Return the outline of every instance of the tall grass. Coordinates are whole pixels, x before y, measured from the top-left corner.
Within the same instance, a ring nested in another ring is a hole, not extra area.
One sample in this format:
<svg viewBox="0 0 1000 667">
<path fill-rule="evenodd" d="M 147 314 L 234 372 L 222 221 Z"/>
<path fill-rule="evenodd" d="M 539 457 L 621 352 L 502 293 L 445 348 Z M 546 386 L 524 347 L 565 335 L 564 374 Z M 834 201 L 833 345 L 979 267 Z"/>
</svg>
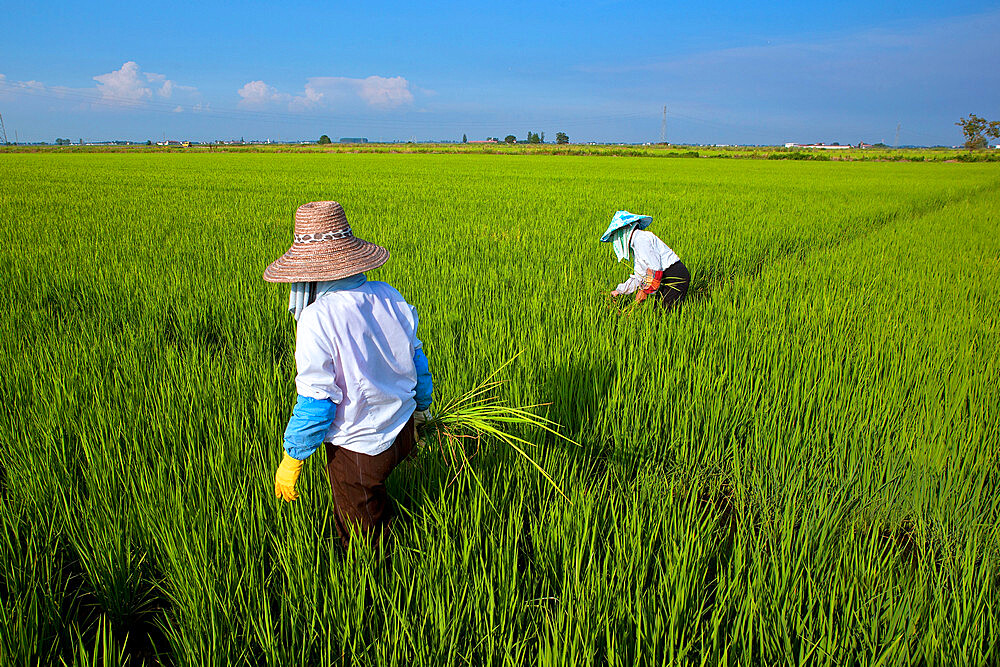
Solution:
<svg viewBox="0 0 1000 667">
<path fill-rule="evenodd" d="M 0 664 L 348 664 L 989 664 L 997 661 L 998 613 L 998 305 L 997 170 L 989 164 L 856 164 L 508 156 L 274 155 L 7 155 L 0 163 L 0 278 L 0 419 L 8 436 L 0 459 Z M 306 464 L 300 504 L 275 503 L 270 486 L 294 392 L 294 331 L 280 290 L 259 280 L 263 267 L 289 243 L 292 211 L 305 200 L 342 200 L 357 234 L 390 247 L 393 259 L 370 278 L 388 280 L 416 305 L 439 396 L 437 429 L 465 435 L 488 431 L 444 406 L 522 352 L 488 388 L 496 407 L 529 406 L 538 423 L 503 426 L 531 461 L 497 439 L 457 464 L 429 445 L 388 481 L 400 508 L 395 553 L 383 564 L 361 546 L 343 554 L 336 545 L 321 459 Z M 625 316 L 608 309 L 605 295 L 624 273 L 597 239 L 612 211 L 622 207 L 653 215 L 655 232 L 693 269 L 692 290 L 685 305 L 666 314 L 641 306 Z"/>
</svg>

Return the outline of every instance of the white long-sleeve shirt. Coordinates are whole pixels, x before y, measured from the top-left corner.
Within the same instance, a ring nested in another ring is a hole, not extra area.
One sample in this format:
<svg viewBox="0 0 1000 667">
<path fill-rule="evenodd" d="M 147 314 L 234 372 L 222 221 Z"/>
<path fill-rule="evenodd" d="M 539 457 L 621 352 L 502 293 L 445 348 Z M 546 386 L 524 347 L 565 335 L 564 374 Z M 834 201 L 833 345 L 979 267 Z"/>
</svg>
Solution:
<svg viewBox="0 0 1000 667">
<path fill-rule="evenodd" d="M 617 286 L 616 291 L 620 294 L 633 293 L 657 272 L 662 271 L 679 261 L 678 255 L 664 243 L 654 234 L 647 231 L 636 229 L 631 235 L 630 246 L 634 259 L 634 272 L 627 280 Z"/>
<path fill-rule="evenodd" d="M 416 335 L 418 321 L 416 312 L 393 287 L 383 282 L 369 281 L 355 288 L 323 294 L 303 310 L 298 321 L 295 358 L 297 366 L 296 387 L 299 395 L 321 400 L 328 399 L 337 404 L 336 415 L 324 440 L 358 453 L 377 455 L 387 450 L 414 412 L 417 372 L 414 361 L 414 351 L 423 345 Z"/>
</svg>

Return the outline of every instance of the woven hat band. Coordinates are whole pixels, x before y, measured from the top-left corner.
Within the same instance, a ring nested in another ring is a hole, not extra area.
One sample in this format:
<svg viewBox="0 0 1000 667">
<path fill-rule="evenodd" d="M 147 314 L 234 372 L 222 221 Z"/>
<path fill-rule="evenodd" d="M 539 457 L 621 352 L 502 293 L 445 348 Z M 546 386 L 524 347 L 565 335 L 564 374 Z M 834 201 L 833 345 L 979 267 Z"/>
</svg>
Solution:
<svg viewBox="0 0 1000 667">
<path fill-rule="evenodd" d="M 293 238 L 295 243 L 307 244 L 310 243 L 316 243 L 331 240 L 349 238 L 353 236 L 351 228 L 349 226 L 344 230 L 333 232 L 301 234 L 294 234 Z"/>
</svg>

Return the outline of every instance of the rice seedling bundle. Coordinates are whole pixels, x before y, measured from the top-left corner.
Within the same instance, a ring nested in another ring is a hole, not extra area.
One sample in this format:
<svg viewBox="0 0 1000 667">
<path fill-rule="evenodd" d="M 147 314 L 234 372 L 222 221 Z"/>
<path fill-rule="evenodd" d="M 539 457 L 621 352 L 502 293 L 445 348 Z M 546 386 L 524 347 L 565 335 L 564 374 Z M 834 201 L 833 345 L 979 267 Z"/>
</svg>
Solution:
<svg viewBox="0 0 1000 667">
<path fill-rule="evenodd" d="M 7 435 L 0 457 L 0 663 L 343 664 L 986 664 L 997 661 L 1000 568 L 996 527 L 1000 393 L 998 170 L 997 165 L 678 160 L 613 157 L 438 155 L 73 155 L 4 155 L 0 161 L 0 420 Z M 342 554 L 332 537 L 330 497 L 318 458 L 305 464 L 301 501 L 289 507 L 274 500 L 271 481 L 294 394 L 294 330 L 283 290 L 260 279 L 264 266 L 287 247 L 296 205 L 330 197 L 343 203 L 356 233 L 391 249 L 391 262 L 369 277 L 389 281 L 416 307 L 436 386 L 437 434 L 389 480 L 401 512 L 392 560 L 381 564 L 362 548 Z M 596 240 L 618 207 L 654 216 L 653 230 L 679 253 L 694 275 L 689 301 L 676 313 L 609 309 L 606 295 L 626 272 Z M 449 450 L 449 436 L 480 436 L 484 446 Z M 498 431 L 490 431 L 512 406 L 535 406 Z"/>
</svg>

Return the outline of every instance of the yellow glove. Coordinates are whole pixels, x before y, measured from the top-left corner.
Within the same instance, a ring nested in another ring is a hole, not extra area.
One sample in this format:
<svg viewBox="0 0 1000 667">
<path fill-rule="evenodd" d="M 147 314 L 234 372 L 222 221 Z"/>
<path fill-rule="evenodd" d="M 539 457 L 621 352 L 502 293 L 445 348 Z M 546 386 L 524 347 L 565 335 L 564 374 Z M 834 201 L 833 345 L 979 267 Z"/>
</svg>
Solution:
<svg viewBox="0 0 1000 667">
<path fill-rule="evenodd" d="M 275 479 L 275 495 L 281 497 L 287 502 L 291 502 L 298 498 L 298 494 L 295 490 L 295 485 L 298 479 L 303 465 L 303 461 L 295 459 L 285 453 L 283 459 L 276 472 Z"/>
</svg>

